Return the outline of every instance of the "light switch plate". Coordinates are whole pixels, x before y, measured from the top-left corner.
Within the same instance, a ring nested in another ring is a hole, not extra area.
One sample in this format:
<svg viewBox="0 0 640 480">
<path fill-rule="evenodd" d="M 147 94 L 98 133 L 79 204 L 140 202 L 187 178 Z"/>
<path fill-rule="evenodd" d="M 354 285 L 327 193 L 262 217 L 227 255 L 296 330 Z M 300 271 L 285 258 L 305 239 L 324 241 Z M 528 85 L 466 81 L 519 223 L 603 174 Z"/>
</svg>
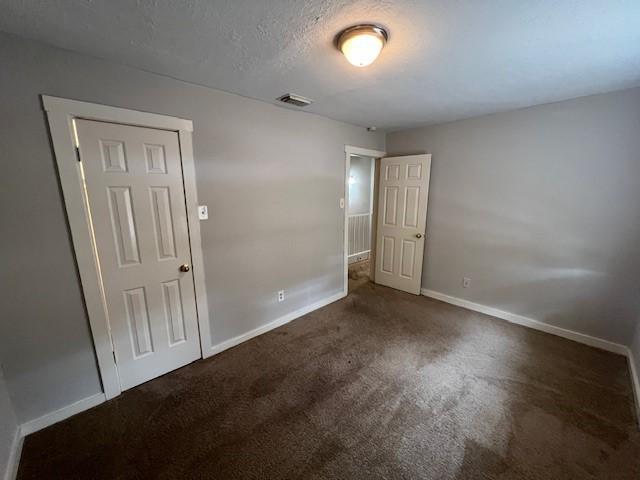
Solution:
<svg viewBox="0 0 640 480">
<path fill-rule="evenodd" d="M 198 215 L 200 220 L 207 220 L 208 218 L 208 207 L 205 205 L 202 205 L 198 206 Z"/>
</svg>

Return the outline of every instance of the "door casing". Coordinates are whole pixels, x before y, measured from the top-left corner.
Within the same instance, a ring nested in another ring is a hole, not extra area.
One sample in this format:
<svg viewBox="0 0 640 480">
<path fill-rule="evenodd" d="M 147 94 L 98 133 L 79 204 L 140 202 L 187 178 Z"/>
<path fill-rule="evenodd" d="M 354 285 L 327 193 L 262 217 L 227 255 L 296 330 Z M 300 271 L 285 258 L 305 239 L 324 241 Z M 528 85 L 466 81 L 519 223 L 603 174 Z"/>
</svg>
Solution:
<svg viewBox="0 0 640 480">
<path fill-rule="evenodd" d="M 97 360 L 105 397 L 109 399 L 122 393 L 114 357 L 109 325 L 105 309 L 105 305 L 85 189 L 83 167 L 77 156 L 77 141 L 73 121 L 77 118 L 173 131 L 177 133 L 181 156 L 195 292 L 201 350 L 204 359 L 212 354 L 212 347 L 209 312 L 207 300 L 201 237 L 197 208 L 198 204 L 192 142 L 193 122 L 186 119 L 42 95 L 43 108 L 46 112 L 56 160 L 84 298 L 87 309 Z"/>
</svg>

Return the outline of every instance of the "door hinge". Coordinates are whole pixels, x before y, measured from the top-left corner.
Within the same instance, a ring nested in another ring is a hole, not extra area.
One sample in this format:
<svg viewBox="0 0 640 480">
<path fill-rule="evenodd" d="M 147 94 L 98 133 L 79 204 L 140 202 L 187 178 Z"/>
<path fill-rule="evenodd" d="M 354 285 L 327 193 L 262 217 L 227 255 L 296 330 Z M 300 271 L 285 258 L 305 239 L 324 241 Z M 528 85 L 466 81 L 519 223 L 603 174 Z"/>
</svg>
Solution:
<svg viewBox="0 0 640 480">
<path fill-rule="evenodd" d="M 112 351 L 114 362 L 115 363 L 117 364 L 118 363 L 117 358 L 115 351 Z"/>
<path fill-rule="evenodd" d="M 76 156 L 78 162 L 81 162 L 80 152 L 79 150 L 79 146 L 75 146 L 75 150 Z"/>
</svg>

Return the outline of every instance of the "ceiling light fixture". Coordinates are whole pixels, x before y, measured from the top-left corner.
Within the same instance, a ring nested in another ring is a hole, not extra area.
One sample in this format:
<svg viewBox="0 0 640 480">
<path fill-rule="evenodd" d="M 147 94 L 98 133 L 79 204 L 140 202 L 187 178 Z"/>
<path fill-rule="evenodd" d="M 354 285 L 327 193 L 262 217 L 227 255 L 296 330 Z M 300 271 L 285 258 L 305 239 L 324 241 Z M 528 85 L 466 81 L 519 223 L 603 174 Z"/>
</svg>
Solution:
<svg viewBox="0 0 640 480">
<path fill-rule="evenodd" d="M 379 26 L 371 24 L 364 24 L 350 27 L 341 32 L 337 38 L 337 46 L 351 64 L 358 67 L 364 67 L 369 65 L 376 60 L 388 39 L 388 32 L 383 28 Z"/>
</svg>

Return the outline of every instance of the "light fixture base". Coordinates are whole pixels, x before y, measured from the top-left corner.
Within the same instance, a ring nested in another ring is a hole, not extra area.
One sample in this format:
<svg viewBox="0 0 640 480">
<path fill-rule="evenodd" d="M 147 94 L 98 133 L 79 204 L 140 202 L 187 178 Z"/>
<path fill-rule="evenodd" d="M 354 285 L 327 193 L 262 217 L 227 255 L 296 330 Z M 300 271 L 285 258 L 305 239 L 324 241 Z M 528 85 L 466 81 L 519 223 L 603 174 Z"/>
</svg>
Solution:
<svg viewBox="0 0 640 480">
<path fill-rule="evenodd" d="M 388 32 L 384 27 L 374 24 L 359 24 L 350 27 L 340 32 L 336 37 L 336 46 L 344 55 L 351 64 L 358 67 L 364 67 L 374 62 L 386 44 L 389 38 Z"/>
<path fill-rule="evenodd" d="M 358 24 L 347 28 L 341 31 L 336 35 L 335 40 L 335 44 L 339 51 L 341 50 L 341 46 L 348 37 L 352 36 L 357 33 L 364 33 L 375 32 L 383 38 L 384 43 L 388 42 L 389 38 L 389 34 L 387 30 L 383 26 L 376 24 Z"/>
</svg>

